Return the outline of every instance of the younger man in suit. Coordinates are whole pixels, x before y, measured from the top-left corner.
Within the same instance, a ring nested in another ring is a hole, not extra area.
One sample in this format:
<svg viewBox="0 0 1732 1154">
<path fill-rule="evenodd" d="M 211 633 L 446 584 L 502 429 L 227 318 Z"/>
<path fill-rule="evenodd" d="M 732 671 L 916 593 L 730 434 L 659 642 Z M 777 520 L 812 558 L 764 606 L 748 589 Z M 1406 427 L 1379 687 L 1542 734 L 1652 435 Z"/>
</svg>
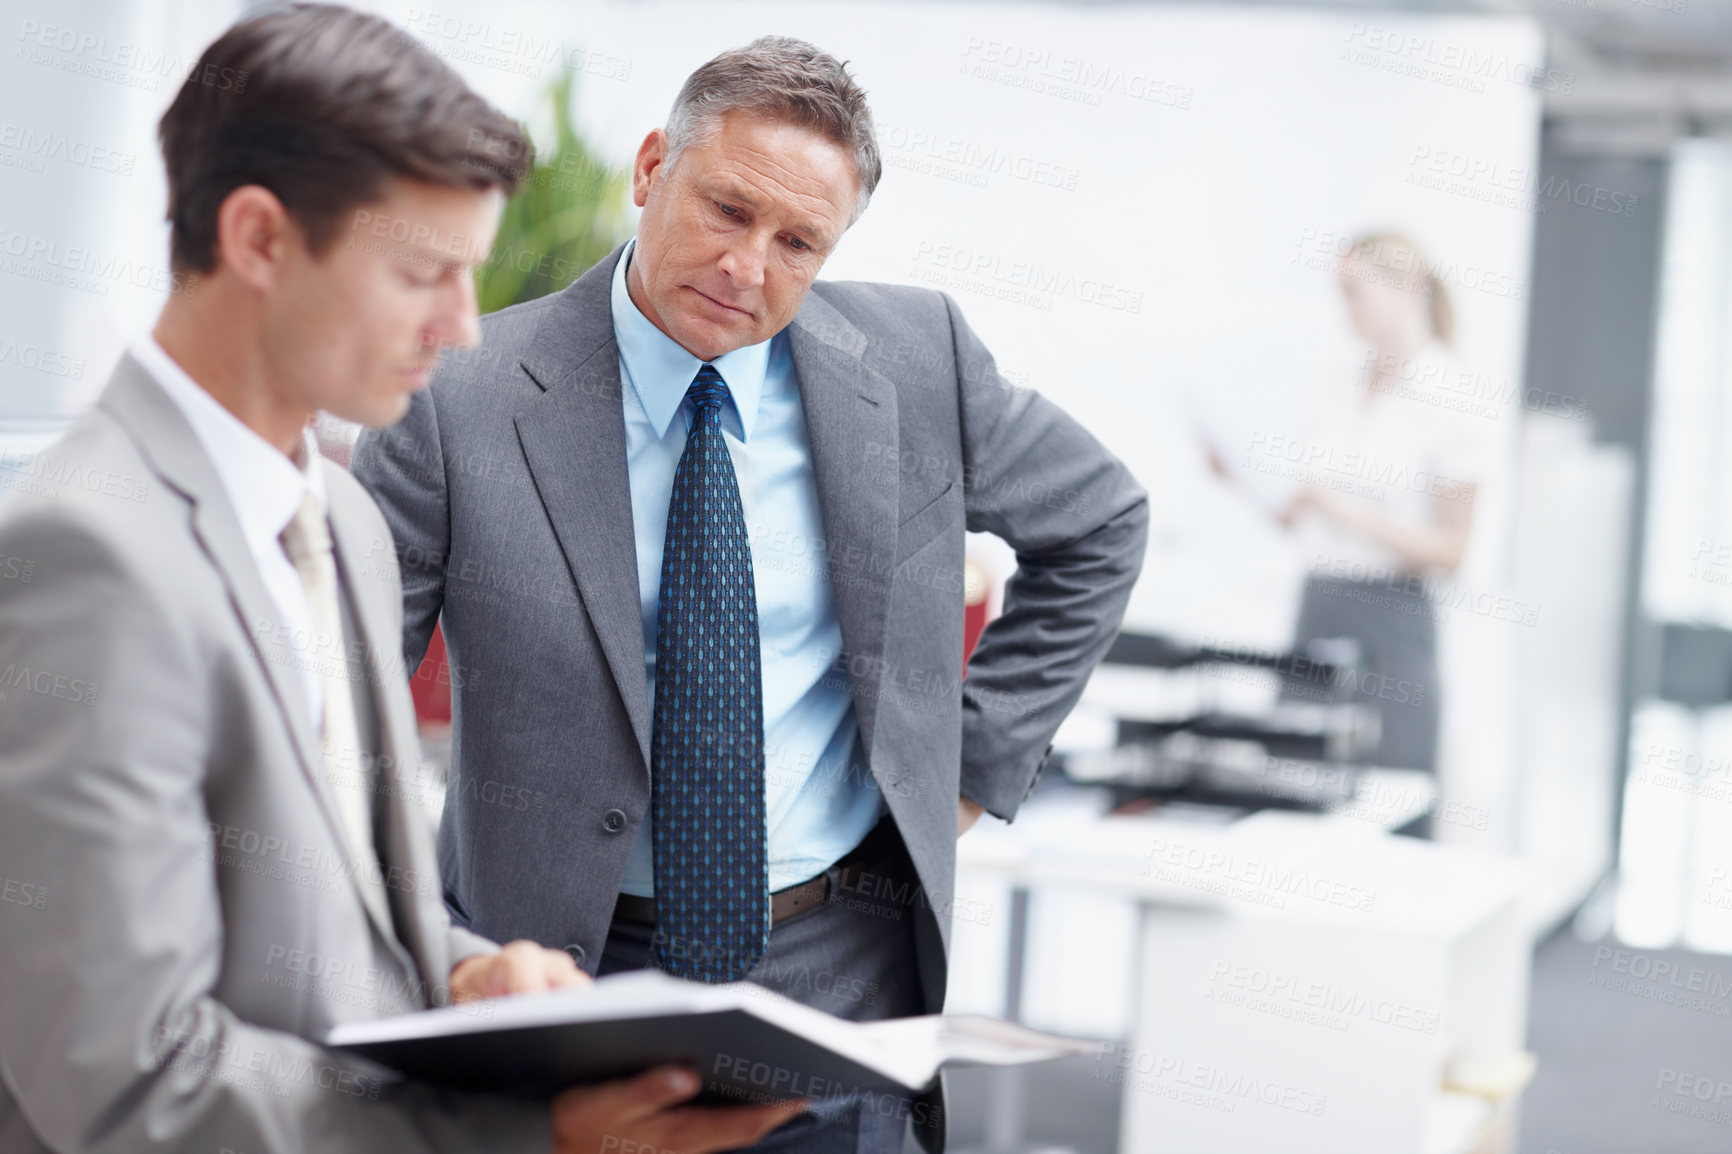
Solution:
<svg viewBox="0 0 1732 1154">
<path fill-rule="evenodd" d="M 238 1151 L 256 1154 L 471 1151 L 713 1150 L 753 1142 L 799 1107 L 700 1109 L 677 1104 L 698 1089 L 691 1071 L 658 1070 L 629 1081 L 568 1091 L 548 1106 L 393 1082 L 316 1045 L 333 1024 L 586 980 L 566 954 L 520 940 L 505 947 L 450 925 L 421 807 L 412 706 L 400 661 L 401 597 L 395 561 L 370 547 L 389 533 L 375 505 L 346 473 L 319 460 L 306 426 L 318 409 L 373 426 L 396 421 L 446 345 L 473 345 L 479 336 L 470 267 L 489 249 L 502 199 L 521 175 L 490 158 L 527 152 L 521 133 L 432 55 L 383 21 L 338 7 L 306 6 L 272 12 L 233 27 L 209 48 L 161 122 L 177 288 L 153 330 L 122 359 L 101 399 L 33 468 L 32 484 L 1 519 L 0 613 L 0 923 L 0 1153 Z"/>
</svg>

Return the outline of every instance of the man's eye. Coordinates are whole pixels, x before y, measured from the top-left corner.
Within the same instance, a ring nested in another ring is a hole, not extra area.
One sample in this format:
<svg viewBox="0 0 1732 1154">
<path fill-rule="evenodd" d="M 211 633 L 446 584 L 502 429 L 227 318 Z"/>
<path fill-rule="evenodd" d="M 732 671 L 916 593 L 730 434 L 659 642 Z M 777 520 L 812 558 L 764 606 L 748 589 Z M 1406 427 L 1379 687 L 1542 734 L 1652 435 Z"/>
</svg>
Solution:
<svg viewBox="0 0 1732 1154">
<path fill-rule="evenodd" d="M 810 246 L 802 239 L 798 237 L 789 237 L 789 244 L 797 250 L 802 251 L 809 250 Z"/>
<path fill-rule="evenodd" d="M 720 212 L 730 217 L 735 217 L 739 214 L 733 206 L 716 201 L 716 206 Z"/>
</svg>

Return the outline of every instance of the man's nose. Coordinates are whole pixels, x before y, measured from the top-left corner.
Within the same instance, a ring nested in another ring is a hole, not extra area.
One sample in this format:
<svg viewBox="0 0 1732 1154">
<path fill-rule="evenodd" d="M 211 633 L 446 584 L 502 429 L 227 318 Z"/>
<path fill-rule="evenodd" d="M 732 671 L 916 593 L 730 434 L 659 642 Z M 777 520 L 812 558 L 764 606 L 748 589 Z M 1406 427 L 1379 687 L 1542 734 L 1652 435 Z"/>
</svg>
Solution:
<svg viewBox="0 0 1732 1154">
<path fill-rule="evenodd" d="M 719 268 L 737 288 L 749 289 L 758 287 L 764 282 L 764 273 L 767 257 L 767 238 L 752 233 L 736 240 L 725 250 L 719 263 Z"/>
<path fill-rule="evenodd" d="M 466 270 L 448 278 L 447 285 L 439 295 L 439 309 L 426 334 L 427 342 L 435 347 L 472 348 L 478 346 L 481 341 L 477 301 L 473 275 Z"/>
</svg>

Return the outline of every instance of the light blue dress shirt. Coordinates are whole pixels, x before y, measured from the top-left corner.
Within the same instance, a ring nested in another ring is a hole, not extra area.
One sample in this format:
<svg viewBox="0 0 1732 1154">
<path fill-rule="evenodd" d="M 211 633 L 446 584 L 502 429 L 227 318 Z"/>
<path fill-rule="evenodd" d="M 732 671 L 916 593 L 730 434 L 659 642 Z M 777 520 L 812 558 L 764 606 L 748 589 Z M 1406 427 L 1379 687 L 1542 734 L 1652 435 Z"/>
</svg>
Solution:
<svg viewBox="0 0 1732 1154">
<path fill-rule="evenodd" d="M 721 424 L 737 475 L 752 557 L 759 620 L 765 746 L 768 873 L 771 892 L 808 880 L 853 849 L 887 809 L 859 749 L 857 720 L 846 675 L 830 671 L 842 649 L 803 409 L 786 330 L 768 341 L 733 351 L 711 361 L 726 382 L 733 406 L 723 406 Z M 702 363 L 644 317 L 628 294 L 625 277 L 635 240 L 616 263 L 610 305 L 619 355 L 648 690 L 653 718 L 659 589 L 667 515 L 674 477 L 693 411 L 684 396 Z M 625 893 L 654 896 L 652 816 L 646 815 L 621 884 Z"/>
</svg>

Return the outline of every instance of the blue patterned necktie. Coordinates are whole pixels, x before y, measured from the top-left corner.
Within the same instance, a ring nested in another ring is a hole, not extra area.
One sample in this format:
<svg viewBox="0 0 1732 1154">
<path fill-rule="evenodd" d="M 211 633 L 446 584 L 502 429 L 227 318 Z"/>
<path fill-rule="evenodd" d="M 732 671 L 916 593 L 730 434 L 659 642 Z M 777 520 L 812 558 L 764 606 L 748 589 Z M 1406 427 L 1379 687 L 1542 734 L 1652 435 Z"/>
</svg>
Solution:
<svg viewBox="0 0 1732 1154">
<path fill-rule="evenodd" d="M 696 410 L 675 475 L 667 519 L 659 598 L 652 752 L 652 802 L 657 964 L 674 976 L 717 982 L 742 978 L 764 954 L 769 924 L 760 642 L 753 570 L 735 471 L 719 423 L 726 386 L 715 367 L 703 364 L 686 394 Z"/>
</svg>

